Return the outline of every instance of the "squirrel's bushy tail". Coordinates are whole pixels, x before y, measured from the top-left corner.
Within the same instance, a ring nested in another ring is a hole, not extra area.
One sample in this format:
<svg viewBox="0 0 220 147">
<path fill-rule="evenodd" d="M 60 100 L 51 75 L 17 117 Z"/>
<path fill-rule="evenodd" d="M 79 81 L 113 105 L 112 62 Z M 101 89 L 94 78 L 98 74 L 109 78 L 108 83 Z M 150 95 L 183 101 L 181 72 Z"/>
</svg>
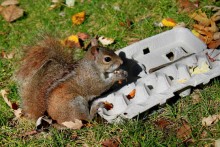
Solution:
<svg viewBox="0 0 220 147">
<path fill-rule="evenodd" d="M 36 45 L 30 47 L 25 50 L 25 55 L 20 64 L 19 70 L 16 72 L 15 77 L 18 82 L 22 82 L 22 83 L 26 81 L 36 74 L 46 63 L 52 60 L 54 60 L 59 61 L 59 62 L 64 64 L 73 62 L 73 60 L 70 51 L 65 50 L 63 46 L 61 45 L 60 41 L 55 39 L 48 36 L 46 36 L 46 37 Z"/>
</svg>

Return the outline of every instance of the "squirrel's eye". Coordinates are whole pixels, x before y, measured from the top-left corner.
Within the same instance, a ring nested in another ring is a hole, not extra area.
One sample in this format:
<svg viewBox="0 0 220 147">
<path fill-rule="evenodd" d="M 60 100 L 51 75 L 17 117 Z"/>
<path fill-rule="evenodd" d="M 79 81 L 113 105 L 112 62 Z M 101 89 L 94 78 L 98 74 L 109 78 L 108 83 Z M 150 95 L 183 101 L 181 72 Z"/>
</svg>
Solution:
<svg viewBox="0 0 220 147">
<path fill-rule="evenodd" d="M 104 60 L 106 62 L 110 62 L 112 60 L 111 57 L 105 57 Z"/>
</svg>

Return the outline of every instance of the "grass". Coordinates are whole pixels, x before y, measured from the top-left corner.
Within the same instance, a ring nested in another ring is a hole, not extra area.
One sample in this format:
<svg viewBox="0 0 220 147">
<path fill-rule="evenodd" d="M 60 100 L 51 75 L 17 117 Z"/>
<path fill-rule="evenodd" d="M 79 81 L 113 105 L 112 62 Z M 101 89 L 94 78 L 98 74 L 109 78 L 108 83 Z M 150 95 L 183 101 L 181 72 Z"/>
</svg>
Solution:
<svg viewBox="0 0 220 147">
<path fill-rule="evenodd" d="M 35 1 L 21 0 L 19 6 L 25 10 L 25 16 L 12 23 L 8 23 L 0 16 L 0 52 L 4 52 L 8 53 L 12 52 L 16 53 L 14 59 L 8 59 L 0 58 L 0 89 L 8 89 L 10 93 L 9 96 L 11 100 L 20 103 L 20 99 L 17 90 L 16 85 L 12 78 L 17 65 L 17 61 L 22 57 L 22 47 L 29 45 L 38 39 L 35 38 L 45 32 L 57 35 L 61 38 L 80 32 L 86 32 L 92 35 L 102 35 L 116 39 L 116 43 L 109 46 L 115 50 L 127 46 L 131 40 L 140 40 L 167 30 L 171 28 L 161 28 L 153 26 L 154 22 L 159 22 L 163 18 L 170 17 L 179 22 L 185 22 L 190 29 L 193 22 L 185 13 L 177 14 L 178 8 L 175 0 L 161 0 L 157 1 L 153 0 L 144 1 L 140 0 L 131 0 L 127 1 L 121 0 L 102 1 L 94 0 L 90 2 L 86 1 L 82 3 L 78 0 L 73 8 L 69 8 L 64 6 L 53 10 L 47 10 L 52 3 L 48 0 L 39 0 Z M 120 146 L 201 146 L 211 146 L 220 136 L 220 123 L 207 127 L 203 127 L 201 122 L 202 118 L 215 114 L 219 114 L 220 96 L 220 84 L 219 79 L 215 79 L 211 82 L 199 90 L 200 99 L 196 101 L 192 95 L 184 98 L 174 97 L 171 102 L 167 102 L 165 106 L 154 109 L 144 120 L 133 119 L 121 124 L 107 124 L 102 121 L 99 123 L 94 120 L 94 126 L 90 128 L 84 128 L 80 130 L 56 130 L 52 128 L 47 133 L 45 132 L 32 136 L 22 137 L 22 135 L 34 129 L 34 123 L 24 120 L 18 121 L 12 121 L 13 116 L 12 112 L 0 97 L 0 146 L 100 146 L 104 139 L 120 138 Z M 190 126 L 192 131 L 188 140 L 180 139 L 177 136 L 177 129 L 182 126 L 185 121 Z M 84 23 L 78 26 L 72 25 L 71 18 L 72 15 L 82 11 L 86 11 L 86 19 Z M 200 0 L 200 7 L 214 4 L 219 6 L 219 2 L 214 3 L 210 0 Z M 134 22 L 130 28 L 119 25 L 120 21 L 126 23 L 127 20 Z M 169 121 L 169 125 L 165 127 L 159 127 L 163 124 L 158 123 L 160 119 Z M 60 16 L 59 12 L 64 12 L 65 16 Z M 120 11 L 115 10 L 114 7 L 119 7 Z"/>
</svg>

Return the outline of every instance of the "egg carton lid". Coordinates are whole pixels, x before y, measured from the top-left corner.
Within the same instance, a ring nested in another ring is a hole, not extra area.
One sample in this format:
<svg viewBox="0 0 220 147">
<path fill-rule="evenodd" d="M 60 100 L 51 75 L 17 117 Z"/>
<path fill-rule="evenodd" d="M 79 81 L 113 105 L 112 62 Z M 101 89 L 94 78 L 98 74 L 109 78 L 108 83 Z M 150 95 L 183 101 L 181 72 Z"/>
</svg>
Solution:
<svg viewBox="0 0 220 147">
<path fill-rule="evenodd" d="M 191 31 L 185 28 L 175 28 L 173 29 L 140 41 L 121 49 L 116 52 L 124 61 L 122 68 L 129 72 L 126 84 L 116 87 L 108 93 L 98 98 L 93 104 L 100 102 L 108 102 L 113 104 L 112 109 L 108 110 L 105 108 L 100 108 L 98 111 L 99 115 L 111 123 L 120 121 L 124 118 L 130 119 L 147 110 L 157 105 L 163 104 L 176 93 L 181 96 L 185 96 L 189 95 L 191 91 L 191 87 L 194 87 L 200 84 L 207 84 L 211 79 L 220 75 L 220 56 L 219 58 L 220 51 L 216 49 L 216 50 L 207 49 L 207 46 L 199 39 L 192 34 Z M 210 60 L 210 58 L 215 58 L 215 60 Z"/>
</svg>

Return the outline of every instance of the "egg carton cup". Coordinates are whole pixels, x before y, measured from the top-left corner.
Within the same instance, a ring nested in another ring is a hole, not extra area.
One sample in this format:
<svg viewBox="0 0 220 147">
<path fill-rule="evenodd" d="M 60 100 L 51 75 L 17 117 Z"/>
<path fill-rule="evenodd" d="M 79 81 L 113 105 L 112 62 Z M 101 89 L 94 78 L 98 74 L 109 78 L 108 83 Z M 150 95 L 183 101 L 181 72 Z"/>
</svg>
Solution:
<svg viewBox="0 0 220 147">
<path fill-rule="evenodd" d="M 220 61 L 219 50 L 207 49 L 206 45 L 196 37 L 186 28 L 176 28 L 143 40 L 121 49 L 116 52 L 124 61 L 122 68 L 128 71 L 128 76 L 126 84 L 123 85 L 112 90 L 105 95 L 98 98 L 94 103 L 103 102 L 108 102 L 113 104 L 112 109 L 108 110 L 105 108 L 100 108 L 98 111 L 99 115 L 111 123 L 118 122 L 123 119 L 130 119 L 155 106 L 164 104 L 169 99 L 173 97 L 174 93 L 182 96 L 186 96 L 190 94 L 191 88 L 201 84 L 207 84 L 212 79 L 220 75 Z M 132 98 L 130 95 L 133 90 L 136 90 L 134 95 Z M 215 58 L 215 61 L 210 60 L 210 58 Z"/>
</svg>

